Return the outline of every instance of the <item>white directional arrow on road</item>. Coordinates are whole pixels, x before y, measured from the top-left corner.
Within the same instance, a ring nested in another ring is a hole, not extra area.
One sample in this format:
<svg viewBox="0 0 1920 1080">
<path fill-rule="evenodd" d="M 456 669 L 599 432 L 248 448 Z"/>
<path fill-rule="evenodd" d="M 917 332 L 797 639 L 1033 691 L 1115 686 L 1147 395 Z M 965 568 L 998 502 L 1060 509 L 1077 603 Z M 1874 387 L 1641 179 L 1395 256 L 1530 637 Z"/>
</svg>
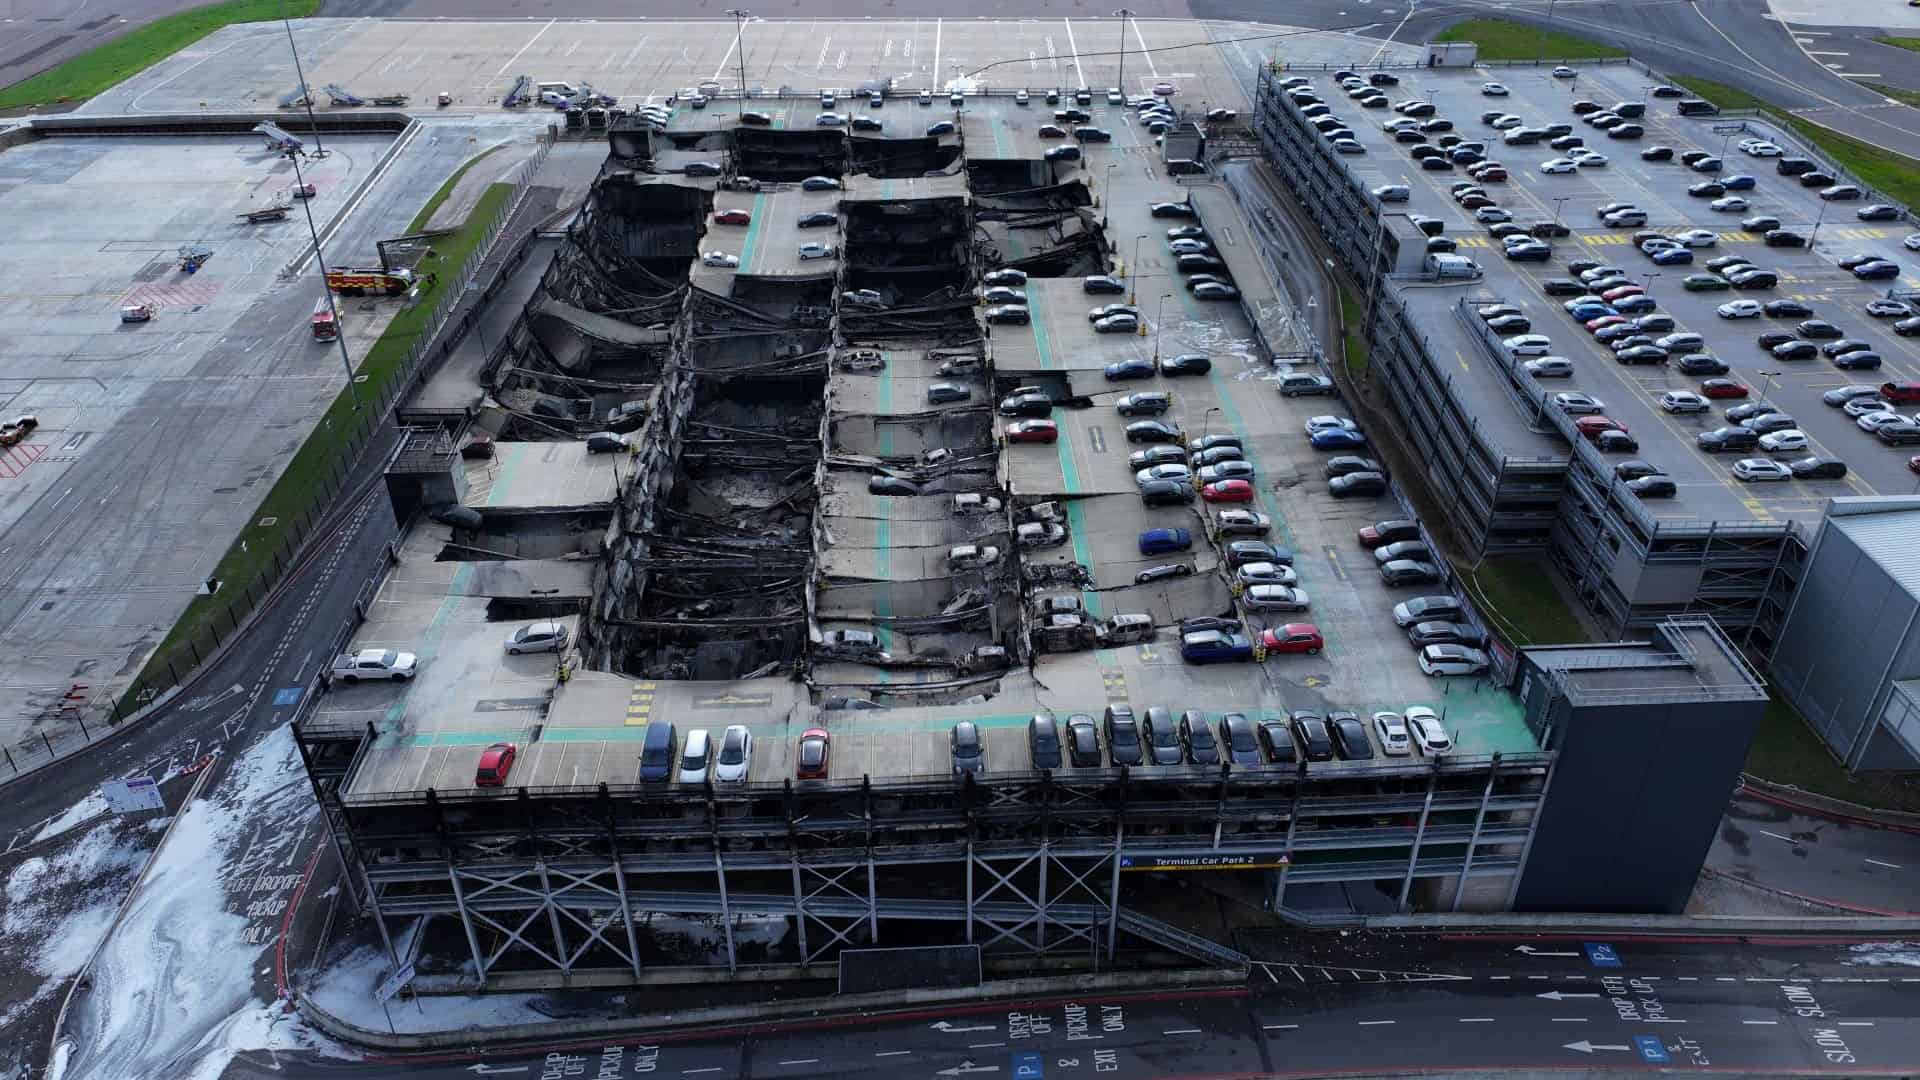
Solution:
<svg viewBox="0 0 1920 1080">
<path fill-rule="evenodd" d="M 961 1065 L 938 1071 L 937 1075 L 958 1077 L 966 1074 L 982 1072 L 1000 1072 L 999 1066 L 984 1066 L 965 1063 Z"/>
<path fill-rule="evenodd" d="M 1567 999 L 1590 998 L 1597 998 L 1601 996 L 1598 992 L 1586 992 L 1582 993 L 1566 992 L 1556 990 L 1535 995 L 1540 998 L 1556 1002 Z"/>
<path fill-rule="evenodd" d="M 990 1031 L 997 1030 L 996 1026 L 991 1024 L 986 1025 L 958 1026 L 944 1020 L 929 1025 L 932 1029 L 943 1032 L 954 1033 Z"/>
<path fill-rule="evenodd" d="M 1627 1051 L 1631 1049 L 1628 1045 L 1616 1044 L 1594 1044 L 1586 1040 L 1564 1044 L 1564 1048 L 1590 1054 L 1596 1051 L 1606 1050 L 1617 1051 Z"/>
<path fill-rule="evenodd" d="M 1520 945 L 1515 947 L 1514 951 L 1536 957 L 1576 957 L 1581 954 L 1577 951 L 1541 951 L 1530 945 Z"/>
</svg>

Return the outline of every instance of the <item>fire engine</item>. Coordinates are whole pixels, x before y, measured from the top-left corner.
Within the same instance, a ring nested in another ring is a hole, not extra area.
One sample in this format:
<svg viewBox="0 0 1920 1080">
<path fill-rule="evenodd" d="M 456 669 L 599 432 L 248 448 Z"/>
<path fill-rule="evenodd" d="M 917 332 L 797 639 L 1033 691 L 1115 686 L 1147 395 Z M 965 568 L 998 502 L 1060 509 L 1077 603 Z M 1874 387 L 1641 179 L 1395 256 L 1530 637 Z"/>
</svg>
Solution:
<svg viewBox="0 0 1920 1080">
<path fill-rule="evenodd" d="M 330 268 L 327 272 L 327 282 L 330 289 L 344 295 L 401 295 L 413 287 L 415 279 L 411 271 L 403 268 Z"/>
<path fill-rule="evenodd" d="M 324 342 L 335 340 L 338 336 L 338 328 L 333 309 L 328 297 L 322 296 L 315 305 L 310 323 L 312 335 L 315 341 Z"/>
</svg>

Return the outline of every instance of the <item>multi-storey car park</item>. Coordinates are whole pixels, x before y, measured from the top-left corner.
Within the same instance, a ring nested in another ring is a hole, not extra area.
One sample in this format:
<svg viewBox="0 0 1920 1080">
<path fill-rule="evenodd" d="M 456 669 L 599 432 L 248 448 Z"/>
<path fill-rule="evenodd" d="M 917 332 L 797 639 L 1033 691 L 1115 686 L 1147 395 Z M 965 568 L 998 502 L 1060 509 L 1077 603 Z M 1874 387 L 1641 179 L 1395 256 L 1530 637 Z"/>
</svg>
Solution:
<svg viewBox="0 0 1920 1080">
<path fill-rule="evenodd" d="M 1769 139 L 1788 157 L 1818 158 L 1785 134 L 1755 120 L 1680 116 L 1658 80 L 1632 64 L 1583 67 L 1564 78 L 1545 69 L 1460 67 L 1441 65 L 1403 72 L 1380 107 L 1363 107 L 1322 70 L 1270 70 L 1261 74 L 1253 123 L 1267 159 L 1366 289 L 1371 371 L 1399 415 L 1404 434 L 1473 554 L 1548 551 L 1604 626 L 1632 634 L 1679 612 L 1709 613 L 1744 643 L 1764 653 L 1775 637 L 1828 499 L 1911 491 L 1910 450 L 1869 435 L 1825 393 L 1849 385 L 1913 380 L 1920 355 L 1866 304 L 1920 285 L 1901 243 L 1902 222 L 1860 220 L 1854 211 L 1876 200 L 1829 201 L 1777 169 L 1778 157 L 1749 156 L 1736 143 Z M 1577 260 L 1612 266 L 1654 298 L 1655 311 L 1705 338 L 1664 364 L 1622 365 L 1563 309 L 1570 290 L 1546 292 Z M 1799 318 L 1722 319 L 1715 308 L 1735 299 L 1798 300 L 1882 357 L 1878 370 L 1844 370 L 1826 356 L 1781 360 L 1755 344 L 1763 331 L 1794 331 Z M 1485 196 L 1520 229 L 1540 225 L 1552 252 L 1546 261 L 1509 262 L 1497 238 L 1450 194 L 1454 184 L 1472 181 L 1461 163 L 1425 167 L 1409 150 L 1447 155 L 1440 139 L 1476 144 L 1505 167 L 1507 179 L 1484 183 Z M 1792 450 L 1707 452 L 1697 442 L 1702 433 L 1731 423 L 1724 409 L 1748 403 L 1769 405 L 1789 416 L 1806 441 Z M 1513 305 L 1572 367 L 1571 378 L 1534 378 L 1476 314 L 1481 304 Z M 1609 160 L 1565 174 L 1542 169 L 1571 148 L 1509 142 L 1496 114 L 1512 114 L 1530 129 L 1561 125 Z M 1589 394 L 1638 446 L 1621 452 L 1601 450 L 1552 399 L 1562 391 Z M 1777 272 L 1776 287 L 1696 292 L 1682 280 L 1728 254 Z M 1844 476 L 1795 476 L 1782 482 L 1744 482 L 1730 468 L 1740 459 L 1771 456 L 1782 463 L 1814 456 L 1844 461 Z M 1718 237 L 1688 264 L 1658 265 L 1634 246 L 1637 228 L 1670 235 L 1697 228 Z M 1314 104 L 1283 83 L 1301 78 L 1351 129 L 1362 153 L 1337 153 L 1303 112 Z M 1743 385 L 1745 399 L 1713 399 L 1705 412 L 1669 413 L 1660 402 L 1667 391 L 1697 391 L 1715 374 Z M 1481 269 L 1477 276 L 1436 278 L 1427 271 L 1428 229 L 1437 229 Z M 1645 110 L 1639 138 L 1615 138 L 1581 119 L 1617 103 Z M 1688 195 L 1691 185 L 1744 173 L 1756 183 L 1724 193 L 1747 200 L 1745 209 L 1713 210 L 1709 194 Z M 1859 280 L 1835 263 L 1857 253 L 1882 254 L 1900 267 L 1895 280 Z M 1626 486 L 1633 459 L 1674 480 L 1671 497 L 1643 499 Z M 1404 141 L 1385 131 L 1400 102 L 1431 103 L 1416 122 L 1447 121 Z M 1773 246 L 1742 222 L 1767 216 L 1813 242 L 1809 247 Z M 1630 203 L 1645 212 L 1645 225 L 1607 226 L 1596 211 L 1611 203 Z M 1714 355 L 1730 370 L 1683 372 L 1682 353 Z M 1679 160 L 1692 150 L 1723 160 L 1720 173 L 1694 171 Z M 1374 190 L 1389 183 L 1410 189 L 1407 201 L 1383 202 Z M 1674 160 L 1646 160 L 1641 151 L 1669 147 Z M 1507 91 L 1497 97 L 1481 90 L 1494 77 Z"/>
<path fill-rule="evenodd" d="M 1732 778 L 1765 692 L 1711 620 L 1668 620 L 1631 644 L 1497 653 L 1487 678 L 1427 678 L 1391 609 L 1427 588 L 1389 588 L 1357 530 L 1406 513 L 1393 491 L 1336 499 L 1307 426 L 1344 410 L 1337 396 L 1283 397 L 1279 380 L 1313 366 L 1230 193 L 1206 179 L 1183 189 L 1128 107 L 1092 105 L 1112 143 L 1085 143 L 1080 161 L 1048 160 L 1036 132 L 1053 108 L 1039 92 L 917 104 L 912 93 L 884 99 L 885 116 L 909 113 L 905 135 L 866 135 L 682 109 L 664 126 L 616 123 L 598 180 L 561 235 L 535 233 L 500 264 L 485 343 L 465 343 L 401 413 L 415 425 L 387 471 L 387 487 L 410 529 L 350 648 L 414 652 L 413 679 L 334 684 L 295 728 L 357 901 L 395 954 L 444 987 L 615 984 L 689 960 L 813 972 L 851 946 L 972 945 L 1004 964 L 1048 954 L 1103 965 L 1174 953 L 1213 964 L 1243 962 L 1224 926 L 1181 903 L 1181 874 L 1228 872 L 1244 902 L 1293 918 L 1520 907 L 1679 911 L 1720 815 L 1713 777 Z M 1122 397 L 1168 393 L 1161 421 L 1184 442 L 1231 435 L 1252 467 L 1251 503 L 1143 502 L 1129 438 Z M 1256 609 L 1218 511 L 1254 510 L 1305 611 Z M 1337 758 L 1280 760 L 1270 732 L 1234 753 L 1228 713 L 1257 727 L 1346 710 L 1363 726 Z M 1318 646 L 1189 663 L 1182 621 L 1237 619 L 1247 636 L 1310 620 Z M 1239 297 L 1213 301 L 1188 288 L 1166 230 L 1200 228 Z M 1117 759 L 1107 716 L 1184 723 L 1167 765 Z M 1372 718 L 1429 707 L 1451 747 L 1418 749 L 1382 742 Z M 1036 715 L 1095 735 L 1054 765 L 1029 743 Z M 1053 441 L 1010 437 L 1009 397 L 1043 400 Z M 747 759 L 686 760 L 701 731 L 719 745 L 736 725 L 753 739 Z M 560 624 L 559 651 L 515 652 L 534 621 Z M 1090 308 L 1132 303 L 1137 326 L 1103 333 Z M 1166 374 L 1174 356 L 1206 358 L 1204 374 Z M 1143 533 L 1180 529 L 1184 539 L 1149 553 Z M 1088 292 L 1097 274 L 1119 274 L 1124 293 Z M 1230 763 L 1201 762 L 1210 732 Z M 781 117 L 805 115 L 810 99 L 782 99 Z"/>
</svg>

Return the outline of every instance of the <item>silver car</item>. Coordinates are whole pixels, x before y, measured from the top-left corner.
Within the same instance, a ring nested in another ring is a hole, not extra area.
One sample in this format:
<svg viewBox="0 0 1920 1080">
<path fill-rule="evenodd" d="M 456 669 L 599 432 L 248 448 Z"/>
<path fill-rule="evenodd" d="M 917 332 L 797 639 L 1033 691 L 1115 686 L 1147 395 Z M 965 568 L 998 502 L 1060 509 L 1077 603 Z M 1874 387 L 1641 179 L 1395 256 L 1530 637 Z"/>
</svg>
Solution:
<svg viewBox="0 0 1920 1080">
<path fill-rule="evenodd" d="M 1311 602 L 1305 591 L 1293 586 L 1273 584 L 1256 584 L 1247 587 L 1242 595 L 1242 601 L 1249 610 L 1260 611 L 1307 611 Z"/>
</svg>

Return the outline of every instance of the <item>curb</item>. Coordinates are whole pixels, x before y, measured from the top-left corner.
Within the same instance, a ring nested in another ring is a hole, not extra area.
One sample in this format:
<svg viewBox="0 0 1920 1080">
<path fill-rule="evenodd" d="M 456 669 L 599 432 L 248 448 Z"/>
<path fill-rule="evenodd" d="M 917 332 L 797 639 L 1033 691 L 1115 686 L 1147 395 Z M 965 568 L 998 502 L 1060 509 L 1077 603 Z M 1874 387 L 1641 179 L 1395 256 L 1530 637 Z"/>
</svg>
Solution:
<svg viewBox="0 0 1920 1080">
<path fill-rule="evenodd" d="M 1607 915 L 1546 913 L 1535 915 L 1502 914 L 1476 915 L 1373 916 L 1366 919 L 1363 929 L 1447 935 L 1568 937 L 1595 934 L 1649 938 L 1714 936 L 1730 938 L 1778 937 L 1783 934 L 1808 939 L 1856 940 L 1861 937 L 1904 936 L 1920 932 L 1920 913 L 1894 912 L 1842 908 L 1849 914 L 1829 916 Z M 1841 908 L 1835 902 L 1783 893 L 1812 903 Z M 1761 884 L 1760 889 L 1779 892 Z"/>
<path fill-rule="evenodd" d="M 462 1029 L 396 1035 L 363 1028 L 323 1009 L 303 990 L 296 995 L 297 1009 L 315 1028 L 344 1043 L 366 1049 L 415 1054 L 434 1051 L 474 1052 L 481 1048 L 535 1042 L 549 1046 L 557 1040 L 601 1040 L 639 1037 L 688 1039 L 715 1032 L 732 1036 L 804 1022 L 839 1023 L 908 1019 L 929 1013 L 928 1006 L 957 1006 L 975 1012 L 999 1002 L 1097 993 L 1174 994 L 1185 998 L 1245 993 L 1247 973 L 1242 969 L 1190 968 L 1023 978 L 986 983 L 976 987 L 893 991 L 701 1008 L 660 1016 L 505 1025 L 484 1030 Z"/>
<path fill-rule="evenodd" d="M 1884 810 L 1826 796 L 1788 785 L 1781 785 L 1743 774 L 1741 778 L 1740 791 L 1757 799 L 1815 816 L 1837 821 L 1912 834 L 1920 836 L 1920 815 L 1899 811 Z"/>
<path fill-rule="evenodd" d="M 1812 905 L 1851 913 L 1899 919 L 1920 919 L 1920 912 L 1903 911 L 1879 908 L 1814 896 L 1764 884 L 1741 876 L 1703 867 L 1703 874 L 1773 895 Z"/>
</svg>

